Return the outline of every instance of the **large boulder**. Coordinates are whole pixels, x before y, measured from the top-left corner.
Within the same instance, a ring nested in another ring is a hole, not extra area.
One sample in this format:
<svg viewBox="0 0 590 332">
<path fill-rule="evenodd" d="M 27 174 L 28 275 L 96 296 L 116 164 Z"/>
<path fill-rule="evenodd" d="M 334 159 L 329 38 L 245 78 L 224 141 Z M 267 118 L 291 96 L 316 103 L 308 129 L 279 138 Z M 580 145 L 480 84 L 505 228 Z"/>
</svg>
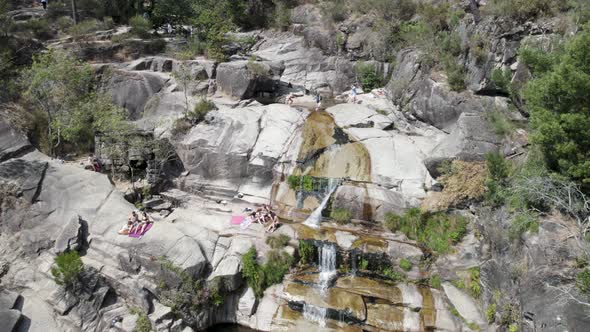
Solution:
<svg viewBox="0 0 590 332">
<path fill-rule="evenodd" d="M 222 92 L 234 98 L 241 99 L 246 99 L 258 96 L 265 93 L 270 94 L 277 92 L 278 86 L 278 81 L 284 69 L 281 64 L 268 61 L 262 61 L 241 60 L 219 64 L 217 68 L 217 82 L 218 86 Z"/>
<path fill-rule="evenodd" d="M 443 161 L 453 159 L 459 159 L 468 161 L 483 160 L 486 154 L 492 152 L 497 152 L 500 146 L 500 139 L 489 127 L 488 120 L 485 119 L 485 115 L 480 113 L 464 113 L 459 117 L 455 129 L 433 149 L 429 157 L 425 160 L 425 164 L 431 174 L 435 177 L 440 175 L 437 168 Z"/>
<path fill-rule="evenodd" d="M 117 105 L 127 109 L 129 119 L 136 120 L 142 117 L 145 106 L 149 98 L 162 90 L 170 78 L 164 74 L 141 71 L 130 71 L 119 69 L 113 69 L 109 66 L 99 67 L 99 71 L 105 71 L 110 68 L 110 78 L 105 84 L 104 89 L 112 95 L 113 102 Z"/>
<path fill-rule="evenodd" d="M 30 143 L 27 139 L 25 135 L 21 133 L 16 130 L 5 121 L 0 121 L 0 162 L 4 161 L 13 157 L 17 156 L 22 153 L 33 148 Z"/>
<path fill-rule="evenodd" d="M 373 184 L 346 184 L 340 186 L 335 193 L 333 197 L 332 209 L 346 209 L 352 213 L 352 218 L 363 220 L 372 220 L 383 221 L 386 212 L 402 213 L 406 206 L 403 196 L 399 193 Z"/>
<path fill-rule="evenodd" d="M 20 311 L 16 310 L 0 310 L 0 321 L 2 324 L 2 331 L 11 332 L 16 332 L 19 322 L 21 319 L 22 315 Z"/>
</svg>

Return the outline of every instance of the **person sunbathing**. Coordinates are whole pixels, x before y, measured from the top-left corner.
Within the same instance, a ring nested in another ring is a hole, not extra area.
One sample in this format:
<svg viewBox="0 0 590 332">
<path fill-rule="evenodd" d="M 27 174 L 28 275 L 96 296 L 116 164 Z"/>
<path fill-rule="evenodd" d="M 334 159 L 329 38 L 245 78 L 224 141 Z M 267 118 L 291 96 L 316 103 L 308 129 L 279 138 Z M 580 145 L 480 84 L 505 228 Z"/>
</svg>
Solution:
<svg viewBox="0 0 590 332">
<path fill-rule="evenodd" d="M 271 217 L 271 222 L 266 231 L 268 233 L 273 233 L 278 228 L 279 224 L 279 220 L 277 215 L 273 213 L 273 214 Z"/>
<path fill-rule="evenodd" d="M 138 225 L 136 229 L 136 233 L 140 234 L 140 239 L 143 235 L 144 230 L 145 231 L 147 226 L 151 223 L 153 223 L 153 221 L 152 221 L 147 213 L 148 212 L 143 211 L 141 216 L 141 220 Z"/>
<path fill-rule="evenodd" d="M 130 220 L 128 220 L 126 225 L 123 226 L 118 232 L 118 234 L 123 235 L 128 235 L 131 231 L 133 227 L 133 222 Z"/>
</svg>

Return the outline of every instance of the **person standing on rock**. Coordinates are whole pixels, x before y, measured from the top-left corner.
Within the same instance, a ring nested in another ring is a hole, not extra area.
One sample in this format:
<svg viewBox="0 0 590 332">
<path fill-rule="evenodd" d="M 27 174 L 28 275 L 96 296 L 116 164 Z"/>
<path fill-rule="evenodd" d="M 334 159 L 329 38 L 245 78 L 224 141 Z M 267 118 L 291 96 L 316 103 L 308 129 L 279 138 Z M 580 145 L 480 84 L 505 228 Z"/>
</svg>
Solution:
<svg viewBox="0 0 590 332">
<path fill-rule="evenodd" d="M 351 87 L 351 91 L 352 103 L 355 103 L 356 105 L 357 91 L 356 86 L 353 84 Z"/>
<path fill-rule="evenodd" d="M 41 0 L 41 4 L 42 4 L 44 10 L 47 10 L 47 0 Z"/>
<path fill-rule="evenodd" d="M 321 102 L 322 98 L 320 94 L 318 93 L 320 92 L 317 92 L 315 97 L 316 103 L 316 111 L 320 111 L 319 110 L 321 106 Z"/>
</svg>

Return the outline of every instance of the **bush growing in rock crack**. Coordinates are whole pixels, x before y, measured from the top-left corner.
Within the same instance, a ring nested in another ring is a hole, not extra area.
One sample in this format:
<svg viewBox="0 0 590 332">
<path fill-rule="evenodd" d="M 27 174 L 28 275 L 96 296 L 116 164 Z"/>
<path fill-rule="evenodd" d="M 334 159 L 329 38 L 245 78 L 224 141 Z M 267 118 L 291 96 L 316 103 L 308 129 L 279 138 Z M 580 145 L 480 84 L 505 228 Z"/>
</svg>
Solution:
<svg viewBox="0 0 590 332">
<path fill-rule="evenodd" d="M 275 235 L 267 237 L 266 242 L 272 249 L 279 249 L 285 247 L 288 243 L 290 239 L 290 237 L 284 234 L 278 234 L 280 235 Z"/>
<path fill-rule="evenodd" d="M 257 298 L 261 298 L 263 296 L 264 290 L 274 284 L 281 283 L 285 275 L 289 270 L 293 262 L 293 258 L 286 252 L 279 250 L 272 250 L 267 253 L 267 260 L 266 264 L 259 264 L 257 261 L 257 251 L 253 246 L 247 253 L 242 256 L 242 277 L 247 281 L 248 286 L 252 288 Z"/>
<path fill-rule="evenodd" d="M 56 283 L 63 286 L 67 288 L 71 287 L 78 279 L 80 275 L 84 269 L 83 263 L 77 251 L 70 251 L 57 255 L 54 260 L 55 264 L 51 269 L 51 273 Z"/>
<path fill-rule="evenodd" d="M 330 216 L 336 223 L 341 224 L 341 225 L 350 223 L 350 222 L 352 218 L 352 214 L 348 209 L 342 208 L 335 208 L 330 212 Z"/>
</svg>

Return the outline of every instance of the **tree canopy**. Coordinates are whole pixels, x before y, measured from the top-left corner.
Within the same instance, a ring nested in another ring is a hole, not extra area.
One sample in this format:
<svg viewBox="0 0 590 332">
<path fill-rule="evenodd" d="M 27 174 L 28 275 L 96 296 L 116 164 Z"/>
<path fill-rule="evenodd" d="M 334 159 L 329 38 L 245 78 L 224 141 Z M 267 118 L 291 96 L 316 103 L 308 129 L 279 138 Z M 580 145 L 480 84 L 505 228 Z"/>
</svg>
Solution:
<svg viewBox="0 0 590 332">
<path fill-rule="evenodd" d="M 531 114 L 531 123 L 534 130 L 533 140 L 540 145 L 551 168 L 575 180 L 580 181 L 586 185 L 590 185 L 590 50 L 590 25 L 586 25 L 584 30 L 570 40 L 565 47 L 565 51 L 555 62 L 543 63 L 544 69 L 540 76 L 531 81 L 525 92 L 526 101 Z"/>
</svg>

